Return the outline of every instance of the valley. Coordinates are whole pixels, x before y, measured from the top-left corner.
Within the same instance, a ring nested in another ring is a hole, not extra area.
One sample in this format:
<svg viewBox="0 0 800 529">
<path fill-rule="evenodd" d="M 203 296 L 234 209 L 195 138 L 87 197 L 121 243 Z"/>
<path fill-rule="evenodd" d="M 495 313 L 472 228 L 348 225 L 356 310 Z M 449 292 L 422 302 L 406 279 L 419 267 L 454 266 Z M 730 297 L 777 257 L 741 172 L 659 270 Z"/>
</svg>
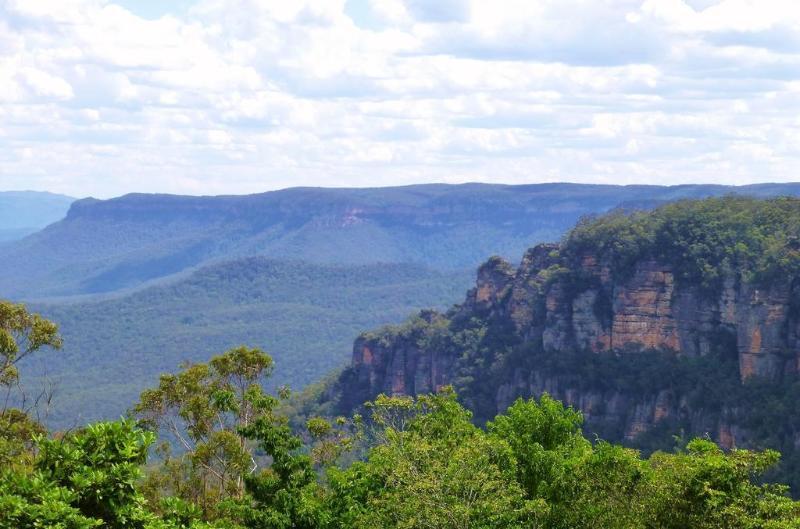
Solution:
<svg viewBox="0 0 800 529">
<path fill-rule="evenodd" d="M 27 386 L 36 388 L 46 381 L 52 383 L 57 394 L 47 420 L 53 427 L 66 428 L 102 419 L 123 416 L 142 390 L 156 382 L 162 373 L 175 371 L 185 362 L 204 362 L 215 353 L 240 345 L 259 346 L 274 356 L 278 366 L 274 380 L 298 389 L 316 381 L 345 363 L 353 337 L 366 328 L 400 321 L 410 312 L 431 306 L 444 308 L 457 299 L 472 279 L 471 270 L 442 272 L 411 264 L 325 265 L 252 257 L 210 265 L 172 283 L 105 300 L 53 304 L 32 304 L 31 308 L 59 324 L 65 345 L 62 351 L 33 359 L 21 366 Z"/>
</svg>

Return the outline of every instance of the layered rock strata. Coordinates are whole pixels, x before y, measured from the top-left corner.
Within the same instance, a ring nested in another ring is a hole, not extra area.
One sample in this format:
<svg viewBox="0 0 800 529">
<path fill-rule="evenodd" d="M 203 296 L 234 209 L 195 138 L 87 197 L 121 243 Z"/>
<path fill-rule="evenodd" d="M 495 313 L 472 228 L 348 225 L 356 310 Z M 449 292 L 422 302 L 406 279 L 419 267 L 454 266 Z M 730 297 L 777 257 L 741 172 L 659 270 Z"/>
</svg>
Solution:
<svg viewBox="0 0 800 529">
<path fill-rule="evenodd" d="M 579 350 L 600 354 L 618 351 L 649 350 L 668 351 L 675 355 L 704 356 L 721 347 L 729 348 L 726 354 L 737 355 L 740 380 L 756 376 L 774 379 L 796 375 L 800 369 L 800 312 L 794 307 L 800 296 L 797 282 L 786 278 L 763 289 L 732 274 L 714 292 L 681 282 L 670 266 L 653 259 L 640 259 L 625 275 L 616 274 L 611 265 L 590 254 L 564 259 L 556 245 L 540 245 L 529 250 L 516 270 L 501 258 L 492 258 L 479 269 L 475 288 L 468 292 L 465 302 L 447 315 L 451 318 L 474 316 L 506 324 L 517 342 L 554 356 Z M 578 389 L 570 380 L 544 373 L 536 367 L 512 367 L 508 377 L 495 387 L 495 408 L 502 411 L 515 397 L 548 393 L 582 410 L 589 422 L 623 425 L 621 436 L 631 440 L 667 418 L 682 417 L 696 431 L 709 433 L 725 446 L 733 446 L 746 440 L 748 434 L 724 419 L 724 413 L 708 414 L 691 409 L 685 397 L 666 390 L 644 397 L 621 390 L 597 392 Z M 364 335 L 354 345 L 352 369 L 365 395 L 425 393 L 456 381 L 457 354 L 399 335 L 392 337 Z M 429 322 L 445 316 L 426 312 Z"/>
</svg>

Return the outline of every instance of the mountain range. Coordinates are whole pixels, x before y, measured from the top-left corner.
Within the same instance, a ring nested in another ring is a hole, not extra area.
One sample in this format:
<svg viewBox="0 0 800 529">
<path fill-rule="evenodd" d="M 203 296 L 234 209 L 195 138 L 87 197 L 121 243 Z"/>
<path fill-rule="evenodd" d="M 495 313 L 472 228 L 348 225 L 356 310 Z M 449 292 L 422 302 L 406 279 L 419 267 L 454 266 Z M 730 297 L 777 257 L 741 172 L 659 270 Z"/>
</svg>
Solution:
<svg viewBox="0 0 800 529">
<path fill-rule="evenodd" d="M 65 218 L 24 239 L 7 244 L 0 267 L 0 293 L 15 299 L 32 299 L 106 293 L 133 288 L 219 260 L 257 255 L 327 264 L 360 264 L 384 262 L 412 262 L 447 271 L 474 267 L 488 255 L 497 254 L 517 260 L 531 243 L 556 240 L 583 215 L 600 213 L 623 204 L 635 208 L 683 198 L 698 198 L 735 192 L 755 196 L 800 195 L 800 184 L 770 184 L 736 187 L 706 185 L 673 187 L 547 184 L 513 186 L 476 184 L 458 185 L 424 185 L 389 188 L 355 189 L 296 188 L 245 196 L 200 197 L 134 194 L 108 200 L 85 199 L 73 203 Z"/>
<path fill-rule="evenodd" d="M 155 384 L 160 373 L 174 370 L 184 361 L 201 361 L 230 346 L 242 344 L 262 346 L 277 358 L 276 380 L 299 389 L 345 364 L 352 340 L 359 332 L 381 324 L 402 322 L 405 314 L 427 307 L 443 309 L 458 301 L 474 276 L 473 269 L 489 255 L 503 255 L 512 263 L 520 262 L 527 248 L 539 242 L 559 241 L 577 221 L 610 211 L 648 210 L 670 201 L 736 193 L 755 196 L 800 195 L 799 184 L 769 184 L 740 187 L 714 186 L 619 186 L 552 184 L 514 186 L 469 184 L 362 189 L 297 188 L 246 196 L 201 197 L 135 194 L 108 200 L 85 199 L 74 202 L 64 218 L 23 239 L 5 244 L 0 262 L 0 298 L 26 302 L 61 325 L 66 349 L 23 366 L 24 375 L 34 385 L 45 376 L 56 379 L 59 393 L 50 421 L 55 427 L 122 414 L 142 389 Z"/>
</svg>

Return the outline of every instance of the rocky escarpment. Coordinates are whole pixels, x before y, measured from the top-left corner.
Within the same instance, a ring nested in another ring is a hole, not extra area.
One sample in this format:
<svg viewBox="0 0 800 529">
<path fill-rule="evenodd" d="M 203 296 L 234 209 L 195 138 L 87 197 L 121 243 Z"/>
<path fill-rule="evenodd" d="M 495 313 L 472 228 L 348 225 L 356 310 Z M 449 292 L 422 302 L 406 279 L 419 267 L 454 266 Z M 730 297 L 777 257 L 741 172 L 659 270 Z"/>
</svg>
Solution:
<svg viewBox="0 0 800 529">
<path fill-rule="evenodd" d="M 346 374 L 352 402 L 362 401 L 381 393 L 397 395 L 429 392 L 452 383 L 487 417 L 506 408 L 516 397 L 548 393 L 582 410 L 590 427 L 609 436 L 633 440 L 658 428 L 665 421 L 697 433 L 708 433 L 726 446 L 747 445 L 752 434 L 736 423 L 736 403 L 717 402 L 712 406 L 703 405 L 703 396 L 669 383 L 670 372 L 649 387 L 626 387 L 624 383 L 607 384 L 552 365 L 567 357 L 584 365 L 595 358 L 610 358 L 622 371 L 629 362 L 639 362 L 641 369 L 648 369 L 645 359 L 671 357 L 708 362 L 711 370 L 733 368 L 738 383 L 754 377 L 776 381 L 796 378 L 800 364 L 800 314 L 796 309 L 799 283 L 787 275 L 765 286 L 749 282 L 733 271 L 724 277 L 716 291 L 679 281 L 671 264 L 650 257 L 636 261 L 624 277 L 617 274 L 609 260 L 592 253 L 565 256 L 559 245 L 540 245 L 528 251 L 517 270 L 500 258 L 492 258 L 479 269 L 475 288 L 468 293 L 465 302 L 445 315 L 427 311 L 407 325 L 361 336 L 354 345 L 352 365 Z"/>
<path fill-rule="evenodd" d="M 782 477 L 800 494 L 800 329 L 800 200 L 788 198 L 764 200 L 729 197 L 669 204 L 650 212 L 619 212 L 580 221 L 559 244 L 542 244 L 528 250 L 517 267 L 495 256 L 478 269 L 476 284 L 463 302 L 444 313 L 425 311 L 403 324 L 363 334 L 354 344 L 352 362 L 328 393 L 340 413 L 347 413 L 379 394 L 414 395 L 453 385 L 479 424 L 491 419 L 517 399 L 547 393 L 583 411 L 587 433 L 647 450 L 673 449 L 677 438 L 708 435 L 725 447 L 777 448 L 783 454 Z"/>
</svg>

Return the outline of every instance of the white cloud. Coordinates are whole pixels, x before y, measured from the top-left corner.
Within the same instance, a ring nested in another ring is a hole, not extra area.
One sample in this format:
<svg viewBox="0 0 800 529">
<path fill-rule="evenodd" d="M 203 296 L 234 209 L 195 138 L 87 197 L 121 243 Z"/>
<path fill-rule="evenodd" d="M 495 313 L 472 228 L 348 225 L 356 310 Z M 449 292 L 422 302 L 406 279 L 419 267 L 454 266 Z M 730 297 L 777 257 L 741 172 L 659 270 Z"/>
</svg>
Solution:
<svg viewBox="0 0 800 529">
<path fill-rule="evenodd" d="M 706 31 L 711 32 L 728 31 L 751 32 L 763 31 L 783 26 L 797 27 L 800 22 L 800 12 L 791 0 L 726 0 L 708 5 L 700 9 L 695 9 L 682 0 L 646 0 L 642 6 L 641 11 L 666 21 L 671 28 L 690 33 Z"/>
<path fill-rule="evenodd" d="M 143 18 L 109 0 L 0 0 L 0 188 L 36 188 L 103 197 L 137 190 L 188 193 L 251 192 L 294 185 L 383 185 L 430 181 L 536 182 L 557 180 L 631 183 L 742 182 L 798 179 L 800 153 L 800 5 L 784 0 L 441 0 L 358 0 L 359 17 L 350 18 L 355 0 L 200 0 L 184 14 Z"/>
</svg>

